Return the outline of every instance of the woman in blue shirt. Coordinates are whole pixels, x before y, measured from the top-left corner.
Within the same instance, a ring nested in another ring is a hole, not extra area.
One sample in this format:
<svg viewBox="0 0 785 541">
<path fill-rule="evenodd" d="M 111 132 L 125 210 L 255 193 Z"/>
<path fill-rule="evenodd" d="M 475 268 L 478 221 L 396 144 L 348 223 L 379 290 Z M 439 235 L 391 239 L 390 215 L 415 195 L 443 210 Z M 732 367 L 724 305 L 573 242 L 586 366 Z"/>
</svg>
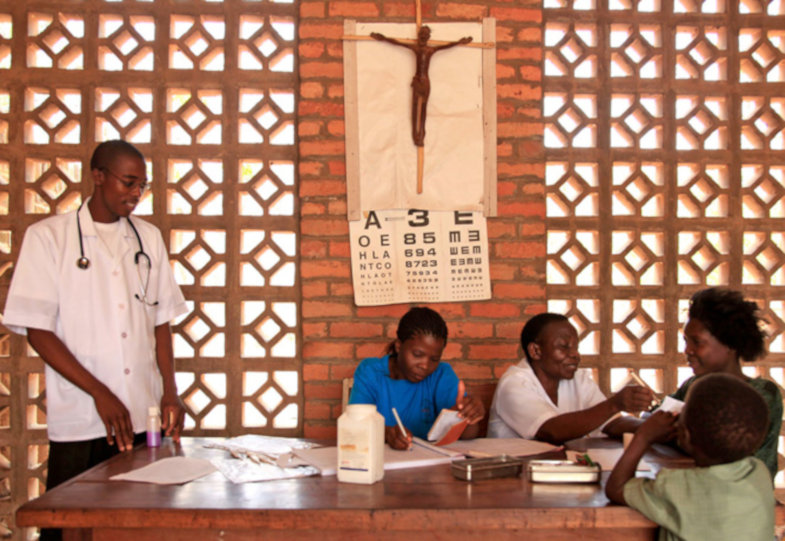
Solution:
<svg viewBox="0 0 785 541">
<path fill-rule="evenodd" d="M 356 368 L 349 404 L 374 404 L 385 419 L 385 441 L 394 449 L 408 449 L 413 435 L 424 439 L 440 411 L 445 408 L 457 409 L 461 417 L 468 420 L 469 424 L 460 438 L 467 439 L 476 437 L 479 430 L 479 422 L 485 415 L 484 407 L 478 398 L 465 394 L 463 385 L 449 364 L 440 361 L 447 339 L 447 327 L 442 317 L 434 310 L 424 307 L 416 307 L 409 310 L 399 321 L 396 340 L 391 342 L 384 357 L 364 359 Z M 405 438 L 398 426 L 392 411 L 393 406 L 400 416 L 407 433 Z"/>
</svg>

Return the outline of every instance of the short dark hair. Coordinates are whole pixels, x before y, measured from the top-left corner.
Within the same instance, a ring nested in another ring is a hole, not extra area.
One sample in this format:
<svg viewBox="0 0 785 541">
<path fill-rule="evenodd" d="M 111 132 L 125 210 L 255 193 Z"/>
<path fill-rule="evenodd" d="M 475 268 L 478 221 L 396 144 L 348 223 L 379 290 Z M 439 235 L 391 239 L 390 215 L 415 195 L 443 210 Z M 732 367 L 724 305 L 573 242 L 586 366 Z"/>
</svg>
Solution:
<svg viewBox="0 0 785 541">
<path fill-rule="evenodd" d="M 716 287 L 699 291 L 692 296 L 689 309 L 689 318 L 700 321 L 714 338 L 729 348 L 735 351 L 739 358 L 745 361 L 751 362 L 763 356 L 765 352 L 765 333 L 761 327 L 762 318 L 756 303 L 752 301 L 747 301 L 739 291 Z"/>
<path fill-rule="evenodd" d="M 753 454 L 761 445 L 769 425 L 769 414 L 767 405 L 760 393 L 740 378 L 722 373 L 713 373 L 702 376 L 691 385 L 686 398 L 686 405 L 683 412 L 685 427 L 689 432 L 690 442 L 707 456 L 722 463 L 732 462 Z"/>
<path fill-rule="evenodd" d="M 535 342 L 540 336 L 544 328 L 551 323 L 569 321 L 566 316 L 559 314 L 546 312 L 536 315 L 527 321 L 523 327 L 521 332 L 520 339 L 521 346 L 528 361 L 531 362 L 528 351 L 528 346 L 531 342 Z"/>
<path fill-rule="evenodd" d="M 91 170 L 107 168 L 114 159 L 119 155 L 125 155 L 140 159 L 144 162 L 144 155 L 133 145 L 123 140 L 111 140 L 100 143 L 94 150 L 91 158 L 90 165 Z"/>
<path fill-rule="evenodd" d="M 400 319 L 396 333 L 397 339 L 403 342 L 417 335 L 429 335 L 443 340 L 446 346 L 448 335 L 447 325 L 440 314 L 432 309 L 425 307 L 413 307 Z M 388 348 L 388 354 L 394 357 L 396 353 L 393 341 Z"/>
</svg>

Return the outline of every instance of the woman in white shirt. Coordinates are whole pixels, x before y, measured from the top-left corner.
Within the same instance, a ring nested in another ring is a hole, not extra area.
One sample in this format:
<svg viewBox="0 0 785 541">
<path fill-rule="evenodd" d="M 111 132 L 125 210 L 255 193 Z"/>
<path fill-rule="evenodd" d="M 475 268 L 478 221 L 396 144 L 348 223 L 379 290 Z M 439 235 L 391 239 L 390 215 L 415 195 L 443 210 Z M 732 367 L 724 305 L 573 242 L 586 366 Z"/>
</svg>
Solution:
<svg viewBox="0 0 785 541">
<path fill-rule="evenodd" d="M 627 386 L 609 398 L 605 397 L 587 371 L 578 371 L 580 361 L 578 332 L 564 315 L 544 313 L 531 318 L 521 330 L 521 345 L 526 357 L 507 370 L 498 383 L 491 408 L 488 432 L 489 437 L 518 437 L 541 440 L 557 444 L 597 432 L 601 429 L 606 432 L 619 433 L 625 420 L 618 415 L 621 411 L 634 412 L 648 409 L 652 399 L 651 391 L 641 386 Z"/>
</svg>

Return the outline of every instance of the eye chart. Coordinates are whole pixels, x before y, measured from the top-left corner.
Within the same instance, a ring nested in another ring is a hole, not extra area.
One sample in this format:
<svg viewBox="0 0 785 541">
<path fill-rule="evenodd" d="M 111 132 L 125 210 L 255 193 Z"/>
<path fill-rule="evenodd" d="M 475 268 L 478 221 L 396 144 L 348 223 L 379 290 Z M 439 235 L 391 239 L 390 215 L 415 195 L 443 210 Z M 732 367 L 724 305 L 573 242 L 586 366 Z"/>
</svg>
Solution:
<svg viewBox="0 0 785 541">
<path fill-rule="evenodd" d="M 481 212 L 459 211 L 431 211 L 411 209 L 397 210 L 368 211 L 360 220 L 350 222 L 350 231 L 353 281 L 356 305 L 361 306 L 380 305 L 413 302 L 456 302 L 488 299 L 491 295 L 488 261 L 488 249 L 486 220 Z"/>
</svg>

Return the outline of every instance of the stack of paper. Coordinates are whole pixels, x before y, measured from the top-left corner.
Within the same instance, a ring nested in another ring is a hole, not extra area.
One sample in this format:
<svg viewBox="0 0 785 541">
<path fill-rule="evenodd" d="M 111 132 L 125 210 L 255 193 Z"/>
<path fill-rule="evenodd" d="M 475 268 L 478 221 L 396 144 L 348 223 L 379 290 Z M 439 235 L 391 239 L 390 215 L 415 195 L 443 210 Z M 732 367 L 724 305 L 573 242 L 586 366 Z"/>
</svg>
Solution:
<svg viewBox="0 0 785 541">
<path fill-rule="evenodd" d="M 144 482 L 158 484 L 183 484 L 204 476 L 217 470 L 209 461 L 190 457 L 176 456 L 161 459 L 136 470 L 112 476 L 109 480 L 123 481 Z"/>
<path fill-rule="evenodd" d="M 207 444 L 206 447 L 223 449 L 229 452 L 232 457 L 218 457 L 211 460 L 212 464 L 231 481 L 237 483 L 261 481 L 311 476 L 320 474 L 318 470 L 312 466 L 301 461 L 297 462 L 291 460 L 292 452 L 296 449 L 310 448 L 312 444 L 298 439 L 257 435 L 243 435 L 220 442 Z"/>
</svg>

